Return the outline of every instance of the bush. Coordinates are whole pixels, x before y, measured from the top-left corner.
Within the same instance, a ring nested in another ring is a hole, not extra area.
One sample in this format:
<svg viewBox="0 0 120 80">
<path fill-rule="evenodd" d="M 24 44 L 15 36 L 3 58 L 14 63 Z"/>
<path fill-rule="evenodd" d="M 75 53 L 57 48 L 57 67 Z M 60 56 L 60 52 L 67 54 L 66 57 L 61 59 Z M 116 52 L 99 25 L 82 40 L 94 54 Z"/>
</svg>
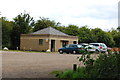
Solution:
<svg viewBox="0 0 120 80">
<path fill-rule="evenodd" d="M 113 53 L 107 53 L 109 54 L 104 53 L 100 54 L 96 60 L 94 60 L 91 58 L 90 53 L 83 54 L 79 59 L 79 61 L 82 61 L 84 63 L 85 67 L 80 67 L 75 71 L 71 70 L 67 70 L 58 74 L 56 77 L 61 78 L 67 78 L 71 79 L 76 78 L 115 78 L 119 79 L 120 77 L 120 52 L 115 52 Z"/>
<path fill-rule="evenodd" d="M 110 53 L 106 54 L 100 54 L 99 58 L 94 62 L 93 69 L 91 69 L 91 77 L 102 78 L 120 78 L 119 74 L 120 76 L 120 68 L 119 70 L 120 64 L 120 54 L 116 52 L 114 54 Z"/>
</svg>

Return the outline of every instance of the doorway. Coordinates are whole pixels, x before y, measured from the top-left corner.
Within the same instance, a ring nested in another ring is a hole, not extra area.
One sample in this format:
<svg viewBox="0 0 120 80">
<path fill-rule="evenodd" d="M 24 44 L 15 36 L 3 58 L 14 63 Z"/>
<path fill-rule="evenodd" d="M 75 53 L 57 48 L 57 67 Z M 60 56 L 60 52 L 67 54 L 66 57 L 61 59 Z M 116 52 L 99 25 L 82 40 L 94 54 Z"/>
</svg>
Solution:
<svg viewBox="0 0 120 80">
<path fill-rule="evenodd" d="M 55 40 L 51 40 L 51 52 L 54 52 L 55 50 Z"/>
</svg>

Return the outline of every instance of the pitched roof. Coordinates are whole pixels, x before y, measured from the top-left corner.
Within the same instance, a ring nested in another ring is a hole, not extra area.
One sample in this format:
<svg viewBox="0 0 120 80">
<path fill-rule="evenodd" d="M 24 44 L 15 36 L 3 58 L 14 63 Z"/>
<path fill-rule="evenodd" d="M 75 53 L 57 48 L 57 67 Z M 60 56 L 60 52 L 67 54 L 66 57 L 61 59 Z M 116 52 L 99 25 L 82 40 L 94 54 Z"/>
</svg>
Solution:
<svg viewBox="0 0 120 80">
<path fill-rule="evenodd" d="M 37 31 L 33 33 L 30 34 L 46 34 L 55 35 L 59 35 L 70 36 L 66 34 L 51 27 L 48 27 Z"/>
</svg>

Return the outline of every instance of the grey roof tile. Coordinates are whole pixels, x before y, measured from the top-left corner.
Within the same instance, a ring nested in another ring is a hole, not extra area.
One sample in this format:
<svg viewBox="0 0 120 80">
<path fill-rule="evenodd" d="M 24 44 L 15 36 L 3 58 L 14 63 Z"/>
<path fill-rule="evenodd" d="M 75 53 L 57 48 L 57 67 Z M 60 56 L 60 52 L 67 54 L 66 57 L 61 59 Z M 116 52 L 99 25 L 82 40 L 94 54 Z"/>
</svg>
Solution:
<svg viewBox="0 0 120 80">
<path fill-rule="evenodd" d="M 33 33 L 30 34 L 46 34 L 55 35 L 59 35 L 70 36 L 62 32 L 51 27 L 47 27 L 47 28 L 42 29 Z"/>
</svg>

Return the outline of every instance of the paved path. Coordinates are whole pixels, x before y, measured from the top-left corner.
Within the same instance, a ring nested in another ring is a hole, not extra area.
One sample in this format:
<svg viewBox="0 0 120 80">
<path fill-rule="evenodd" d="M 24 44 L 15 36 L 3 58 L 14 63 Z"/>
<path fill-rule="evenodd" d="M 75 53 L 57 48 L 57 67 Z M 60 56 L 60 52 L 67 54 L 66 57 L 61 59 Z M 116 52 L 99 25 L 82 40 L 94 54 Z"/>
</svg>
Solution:
<svg viewBox="0 0 120 80">
<path fill-rule="evenodd" d="M 18 52 L 6 51 L 2 51 L 2 68 L 3 78 L 54 78 L 54 75 L 50 74 L 50 72 L 57 70 L 59 70 L 72 69 L 72 65 L 74 64 L 78 64 L 81 65 L 81 64 L 76 58 L 82 55 L 78 54 L 79 55 L 70 54 L 66 54 L 50 53 L 36 53 L 22 52 Z"/>
</svg>

